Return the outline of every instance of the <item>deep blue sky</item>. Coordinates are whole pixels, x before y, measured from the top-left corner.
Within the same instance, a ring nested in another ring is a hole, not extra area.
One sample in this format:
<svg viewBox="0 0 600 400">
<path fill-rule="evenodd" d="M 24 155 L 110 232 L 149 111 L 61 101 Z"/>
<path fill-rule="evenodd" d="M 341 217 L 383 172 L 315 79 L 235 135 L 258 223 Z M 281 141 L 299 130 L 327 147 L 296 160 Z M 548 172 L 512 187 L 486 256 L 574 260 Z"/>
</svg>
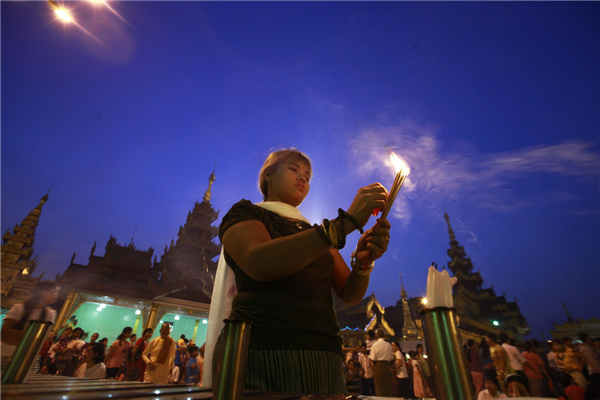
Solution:
<svg viewBox="0 0 600 400">
<path fill-rule="evenodd" d="M 271 148 L 295 146 L 310 155 L 314 163 L 312 190 L 301 209 L 311 221 L 334 217 L 338 207 L 348 208 L 358 188 L 378 180 L 389 187 L 394 177 L 386 161 L 391 148 L 410 162 L 411 174 L 395 204 L 391 249 L 376 265 L 369 288 L 386 307 L 399 299 L 401 272 L 410 297 L 425 293 L 427 267 L 433 261 L 446 265 L 449 239 L 443 213 L 446 208 L 457 236 L 485 280 L 484 287 L 494 284 L 495 292 L 517 300 L 536 337 L 565 319 L 561 299 L 575 318 L 600 317 L 600 156 L 599 152 L 600 46 L 600 3 L 472 2 L 299 3 L 175 2 L 110 2 L 122 19 L 102 5 L 68 2 L 81 27 L 57 22 L 46 2 L 1 2 L 2 232 L 20 222 L 58 178 L 41 218 L 35 245 L 41 271 L 50 277 L 66 269 L 74 251 L 77 263 L 85 263 L 95 240 L 100 254 L 111 233 L 127 244 L 136 228 L 135 244 L 142 248 L 154 247 L 159 256 L 184 222 L 188 211 L 203 197 L 214 162 L 218 161 L 212 203 L 222 214 L 240 198 L 261 201 L 256 185 L 257 173 Z M 348 255 L 359 236 L 351 236 Z"/>
</svg>

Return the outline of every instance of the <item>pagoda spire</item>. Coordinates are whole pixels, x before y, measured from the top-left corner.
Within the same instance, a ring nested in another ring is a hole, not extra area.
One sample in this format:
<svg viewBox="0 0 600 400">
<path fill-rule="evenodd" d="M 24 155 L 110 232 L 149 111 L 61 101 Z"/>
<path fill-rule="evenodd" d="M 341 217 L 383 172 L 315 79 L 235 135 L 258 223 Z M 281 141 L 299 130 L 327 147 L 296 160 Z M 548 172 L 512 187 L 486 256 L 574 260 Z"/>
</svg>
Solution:
<svg viewBox="0 0 600 400">
<path fill-rule="evenodd" d="M 420 340 L 418 329 L 413 321 L 408 302 L 408 296 L 403 284 L 402 276 L 399 274 L 401 278 L 401 294 L 403 310 L 403 315 L 404 321 L 402 329 L 402 341 L 413 340 Z"/>
<path fill-rule="evenodd" d="M 24 218 L 20 224 L 15 226 L 12 235 L 8 229 L 3 238 L 3 243 L 1 246 L 1 291 L 3 295 L 8 295 L 13 286 L 20 276 L 28 275 L 31 276 L 36 268 L 37 264 L 37 259 L 33 255 L 33 247 L 36 231 L 43 206 L 48 200 L 49 190 L 41 199 L 38 205 Z"/>
<path fill-rule="evenodd" d="M 566 314 L 567 318 L 569 322 L 574 322 L 574 320 L 571 316 L 564 302 L 561 303 Z"/>
<path fill-rule="evenodd" d="M 444 217 L 446 220 L 448 227 L 449 234 L 450 238 L 450 242 L 451 244 L 454 242 L 458 243 L 456 240 L 456 238 L 453 230 L 451 226 L 447 212 L 445 210 Z"/>
<path fill-rule="evenodd" d="M 216 178 L 215 179 L 215 174 L 214 174 L 216 166 L 216 161 L 214 166 L 212 174 L 209 177 L 209 185 L 207 190 L 203 198 L 203 202 L 208 203 L 210 203 L 211 195 L 211 188 Z"/>
</svg>

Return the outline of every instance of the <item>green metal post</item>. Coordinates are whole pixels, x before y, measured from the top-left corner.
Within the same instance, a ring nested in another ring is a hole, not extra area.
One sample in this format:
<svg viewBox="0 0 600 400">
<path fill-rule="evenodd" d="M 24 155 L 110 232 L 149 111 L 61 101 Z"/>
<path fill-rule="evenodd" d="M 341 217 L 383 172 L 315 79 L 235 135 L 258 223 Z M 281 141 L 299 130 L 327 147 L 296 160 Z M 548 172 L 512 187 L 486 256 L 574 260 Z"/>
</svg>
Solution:
<svg viewBox="0 0 600 400">
<path fill-rule="evenodd" d="M 53 325 L 51 322 L 39 321 L 29 321 L 27 328 L 21 340 L 17 346 L 13 355 L 12 359 L 3 375 L 1 380 L 3 384 L 16 383 L 23 383 L 25 380 L 40 350 L 49 329 Z"/>
<path fill-rule="evenodd" d="M 455 309 L 439 307 L 432 310 L 428 309 L 421 311 L 426 342 L 435 388 L 437 400 L 476 400 L 472 378 L 467 365 L 466 355 L 463 349 L 458 329 L 455 320 Z"/>
<path fill-rule="evenodd" d="M 214 377 L 213 394 L 213 400 L 237 400 L 241 399 L 245 380 L 245 374 L 249 342 L 250 336 L 251 322 L 246 321 L 224 320 L 225 325 L 223 329 L 221 348 Z"/>
</svg>

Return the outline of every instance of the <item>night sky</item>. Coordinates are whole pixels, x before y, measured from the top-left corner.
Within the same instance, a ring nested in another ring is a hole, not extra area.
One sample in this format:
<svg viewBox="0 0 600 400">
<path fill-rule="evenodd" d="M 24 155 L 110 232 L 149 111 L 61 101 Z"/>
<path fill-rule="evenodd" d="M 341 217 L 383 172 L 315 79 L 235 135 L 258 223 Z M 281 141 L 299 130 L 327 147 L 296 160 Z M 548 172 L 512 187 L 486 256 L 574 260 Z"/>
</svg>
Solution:
<svg viewBox="0 0 600 400">
<path fill-rule="evenodd" d="M 221 216 L 239 199 L 262 201 L 255 182 L 264 159 L 271 149 L 294 146 L 312 157 L 314 175 L 311 192 L 299 209 L 313 222 L 336 216 L 338 206 L 347 209 L 358 189 L 378 180 L 389 188 L 394 178 L 387 153 L 392 149 L 408 161 L 412 170 L 391 214 L 392 236 L 389 251 L 376 264 L 367 295 L 374 291 L 383 306 L 394 305 L 399 298 L 401 272 L 409 297 L 425 295 L 427 268 L 433 261 L 446 266 L 449 238 L 443 210 L 447 210 L 457 238 L 489 286 L 517 301 L 536 338 L 566 320 L 561 301 L 575 318 L 600 317 L 600 117 L 600 2 L 410 2 L 325 3 L 151 2 L 67 3 L 79 25 L 59 22 L 47 2 L 1 2 L 1 177 L 2 233 L 20 223 L 57 179 L 42 213 L 34 244 L 39 263 L 35 276 L 46 270 L 47 279 L 66 269 L 74 251 L 76 263 L 85 264 L 95 240 L 99 256 L 112 233 L 124 245 L 132 239 L 140 249 L 154 248 L 158 257 L 175 236 L 196 201 L 201 201 L 216 160 L 217 164 L 211 202 Z M 354 232 L 342 253 L 348 257 L 359 236 Z"/>
</svg>

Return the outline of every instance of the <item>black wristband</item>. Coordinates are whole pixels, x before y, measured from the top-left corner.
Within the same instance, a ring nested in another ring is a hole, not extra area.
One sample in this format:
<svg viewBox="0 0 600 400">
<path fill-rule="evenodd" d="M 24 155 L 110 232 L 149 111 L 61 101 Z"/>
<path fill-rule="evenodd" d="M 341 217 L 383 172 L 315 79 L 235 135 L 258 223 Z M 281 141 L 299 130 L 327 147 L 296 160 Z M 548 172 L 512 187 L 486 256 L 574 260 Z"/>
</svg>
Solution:
<svg viewBox="0 0 600 400">
<path fill-rule="evenodd" d="M 364 234 L 364 230 L 363 229 L 358 223 L 350 214 L 343 210 L 344 209 L 339 208 L 338 210 L 338 214 L 340 218 L 348 218 L 354 225 L 361 234 Z"/>
</svg>

